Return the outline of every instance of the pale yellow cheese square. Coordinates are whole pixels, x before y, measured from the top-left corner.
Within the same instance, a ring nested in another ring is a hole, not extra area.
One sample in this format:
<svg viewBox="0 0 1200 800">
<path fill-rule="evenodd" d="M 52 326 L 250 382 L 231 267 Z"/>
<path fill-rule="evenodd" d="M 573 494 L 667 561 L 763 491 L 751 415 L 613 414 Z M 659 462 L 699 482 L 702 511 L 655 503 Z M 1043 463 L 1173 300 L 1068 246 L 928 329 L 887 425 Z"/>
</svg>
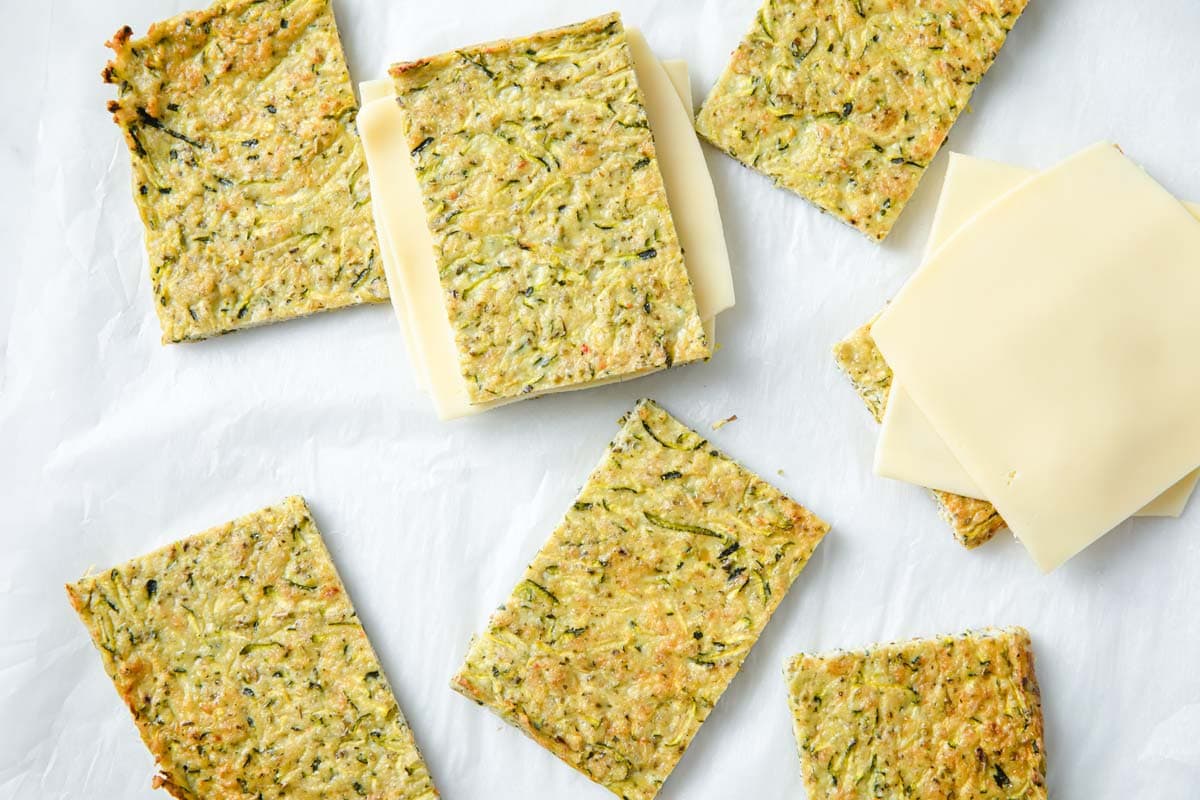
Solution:
<svg viewBox="0 0 1200 800">
<path fill-rule="evenodd" d="M 875 459 L 875 472 L 882 476 L 978 499 L 985 499 L 982 491 L 946 446 L 899 381 L 894 381 L 883 421 Z M 926 258 L 973 217 L 999 198 L 1036 174 L 1036 171 L 952 152 L 926 248 Z M 1196 470 L 1139 511 L 1137 515 L 1180 517 L 1200 477 L 1200 470 Z M 1200 206 L 1188 204 L 1189 211 L 1200 219 Z"/>
<path fill-rule="evenodd" d="M 379 163 L 385 159 L 390 162 L 400 157 L 408 157 L 403 152 L 402 141 L 386 139 L 387 119 L 377 106 L 364 114 L 367 106 L 375 101 L 388 98 L 393 90 L 391 80 L 382 79 L 360 83 L 361 109 L 356 121 L 361 140 L 364 128 L 369 129 L 372 141 L 369 150 L 364 143 L 368 165 L 368 175 L 373 198 L 385 198 L 384 204 L 389 208 L 406 201 L 410 188 L 402 180 L 383 177 L 389 172 Z M 376 204 L 374 214 L 376 231 L 393 308 L 402 330 L 402 336 L 417 387 L 425 390 L 428 384 L 425 360 L 414 329 L 413 312 L 408 308 L 398 275 L 400 252 L 405 243 L 391 241 L 396 233 L 391 224 L 381 224 L 384 218 Z M 430 239 L 427 228 L 423 239 L 418 235 L 415 244 L 421 245 Z M 377 164 L 375 169 L 370 168 L 372 159 Z M 410 236 L 417 232 L 408 230 Z"/>
<path fill-rule="evenodd" d="M 1124 520 L 1200 465 L 1200 362 L 1193 351 L 1200 340 L 1200 314 L 1195 314 L 1195 298 L 1200 296 L 1200 225 L 1184 207 L 1111 144 L 1100 144 L 1025 182 L 949 238 L 905 288 L 873 328 L 874 339 L 912 397 L 956 457 L 1043 568 L 1050 571 Z"/>
<path fill-rule="evenodd" d="M 874 472 L 879 476 L 975 499 L 985 500 L 984 493 L 961 465 L 930 423 L 901 385 L 894 382 L 882 420 L 873 463 Z"/>
<path fill-rule="evenodd" d="M 361 83 L 362 108 L 357 121 L 372 176 L 373 202 L 394 309 L 402 327 L 418 385 L 429 390 L 439 418 L 450 419 L 477 413 L 514 400 L 472 405 L 463 384 L 452 330 L 445 314 L 442 293 L 419 188 L 400 130 L 399 110 L 394 106 L 391 80 Z M 715 315 L 735 304 L 731 272 L 715 194 L 698 139 L 694 133 L 686 65 L 679 61 L 669 67 L 657 61 L 641 33 L 629 28 L 627 36 L 646 107 L 668 195 L 700 315 L 710 342 L 715 340 Z M 588 388 L 639 375 L 635 374 L 571 387 Z"/>
</svg>

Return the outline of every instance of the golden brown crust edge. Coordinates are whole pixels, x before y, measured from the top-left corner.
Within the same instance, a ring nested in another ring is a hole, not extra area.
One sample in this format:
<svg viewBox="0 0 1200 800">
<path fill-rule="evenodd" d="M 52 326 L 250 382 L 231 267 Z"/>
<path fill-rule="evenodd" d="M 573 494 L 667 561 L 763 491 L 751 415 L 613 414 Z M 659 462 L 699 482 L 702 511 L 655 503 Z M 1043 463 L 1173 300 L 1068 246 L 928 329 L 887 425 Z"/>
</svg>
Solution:
<svg viewBox="0 0 1200 800">
<path fill-rule="evenodd" d="M 154 738 L 153 739 L 139 722 L 135 702 L 129 687 L 114 678 L 113 684 L 122 702 L 128 710 L 135 729 L 143 743 L 154 759 L 156 768 L 160 767 L 165 754 L 160 751 Z M 151 785 L 153 789 L 163 789 L 178 800 L 198 800 L 170 780 L 169 776 L 164 771 L 152 776 Z M 79 594 L 77 585 L 70 583 L 63 585 L 70 603 L 77 616 L 83 619 L 86 614 L 86 604 Z M 115 677 L 116 671 L 110 667 L 111 657 L 103 647 L 97 630 L 85 624 L 94 648 L 101 656 L 105 664 L 105 672 Z"/>
<path fill-rule="evenodd" d="M 1032 734 L 1044 757 L 1045 752 L 1044 739 L 1044 721 L 1040 687 L 1036 676 L 1035 659 L 1033 652 L 1032 639 L 1028 631 L 1020 626 L 1009 630 L 1017 636 L 1017 643 L 1013 655 L 1015 663 L 1019 664 L 1019 669 L 1026 701 L 1034 712 L 1032 716 L 1034 728 Z"/>
<path fill-rule="evenodd" d="M 988 542 L 1000 531 L 1008 525 L 989 501 L 966 497 L 939 490 L 930 490 L 938 507 L 939 514 L 952 529 L 956 539 L 967 549 L 974 549 Z"/>
<path fill-rule="evenodd" d="M 618 12 L 610 12 L 585 21 L 540 31 L 527 35 L 494 40 L 469 47 L 472 52 L 491 53 L 506 49 L 514 39 L 531 42 L 551 41 L 584 27 L 596 24 L 609 24 L 622 20 Z M 443 53 L 391 65 L 388 70 L 389 76 L 394 78 L 442 59 L 456 55 L 457 51 L 452 50 Z"/>
</svg>

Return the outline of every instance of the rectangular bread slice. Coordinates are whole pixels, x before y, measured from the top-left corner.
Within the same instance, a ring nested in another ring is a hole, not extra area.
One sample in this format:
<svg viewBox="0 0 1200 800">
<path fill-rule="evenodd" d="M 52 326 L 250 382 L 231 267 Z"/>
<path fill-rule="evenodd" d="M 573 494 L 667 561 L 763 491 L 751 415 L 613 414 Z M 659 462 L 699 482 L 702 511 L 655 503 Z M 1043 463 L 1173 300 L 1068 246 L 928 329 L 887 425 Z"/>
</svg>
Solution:
<svg viewBox="0 0 1200 800">
<path fill-rule="evenodd" d="M 708 357 L 710 353 L 668 203 L 643 100 L 621 19 L 615 14 L 523 38 L 475 46 L 390 68 L 422 194 L 446 305 L 470 401 L 479 404 L 651 371 Z"/>
<path fill-rule="evenodd" d="M 180 800 L 239 798 L 305 800 L 366 797 L 393 800 L 433 800 L 437 795 L 421 754 L 303 499 L 294 497 L 67 586 L 70 602 L 87 628 L 118 691 L 162 773 L 154 782 Z"/>
<path fill-rule="evenodd" d="M 870 335 L 874 318 L 836 345 L 833 352 L 836 364 L 847 376 L 877 422 L 881 423 L 892 383 L 892 372 Z M 970 498 L 939 490 L 929 490 L 937 504 L 939 513 L 951 528 L 956 539 L 968 549 L 973 549 L 992 539 L 1006 524 L 994 507 L 985 500 Z"/>
<path fill-rule="evenodd" d="M 571 766 L 627 800 L 653 799 L 740 666 L 829 526 L 721 453 L 650 400 L 643 400 L 622 421 L 622 427 L 563 520 L 484 631 L 474 639 L 452 687 L 500 715 Z"/>
<path fill-rule="evenodd" d="M 917 3 L 888 0 L 765 0 L 750 29 L 700 111 L 696 129 L 718 148 L 874 239 L 881 240 L 888 234 L 973 91 L 994 60 L 1028 0 L 929 0 Z"/>
<path fill-rule="evenodd" d="M 1042 708 L 1029 633 L 1019 628 L 985 630 L 825 655 L 798 655 L 789 661 L 785 674 L 808 800 L 866 800 L 876 798 L 918 798 L 922 800 L 1043 800 L 1047 797 Z"/>
<path fill-rule="evenodd" d="M 331 309 L 387 300 L 388 291 L 373 225 L 365 160 L 355 127 L 356 103 L 329 0 L 229 0 L 153 24 L 145 37 L 134 39 L 126 26 L 108 44 L 116 54 L 102 74 L 119 92 L 108 108 L 123 131 L 131 154 L 134 200 L 144 224 L 153 293 L 165 343 L 194 340 Z"/>
</svg>

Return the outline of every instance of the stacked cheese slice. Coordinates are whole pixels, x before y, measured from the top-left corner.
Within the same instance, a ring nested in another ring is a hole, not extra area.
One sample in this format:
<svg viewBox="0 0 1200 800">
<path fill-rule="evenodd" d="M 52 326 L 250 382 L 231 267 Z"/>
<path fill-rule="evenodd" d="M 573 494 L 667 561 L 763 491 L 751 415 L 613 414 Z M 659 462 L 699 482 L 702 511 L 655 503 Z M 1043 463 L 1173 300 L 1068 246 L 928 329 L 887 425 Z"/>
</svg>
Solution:
<svg viewBox="0 0 1200 800">
<path fill-rule="evenodd" d="M 1196 311 L 1200 285 L 1200 208 L 1185 208 L 1111 144 L 1098 144 L 1041 174 L 959 156 L 953 157 L 924 264 L 873 327 L 872 336 L 895 373 L 875 465 L 880 474 L 992 502 L 1044 570 L 1052 570 L 1131 515 L 1179 516 L 1196 484 L 1200 456 L 1200 315 Z"/>
<path fill-rule="evenodd" d="M 370 170 L 373 207 L 393 305 L 401 326 L 417 385 L 431 394 L 439 419 L 453 419 L 482 411 L 513 400 L 484 404 L 471 404 L 459 367 L 459 355 L 447 315 L 419 185 L 404 137 L 390 79 L 361 83 L 362 104 L 357 122 Z M 684 62 L 659 62 L 639 31 L 626 30 L 673 217 L 701 319 L 710 342 L 714 340 L 714 318 L 734 304 L 731 271 L 714 189 L 692 121 L 691 87 Z M 607 379 L 568 387 L 572 389 L 587 388 L 620 379 Z"/>
</svg>

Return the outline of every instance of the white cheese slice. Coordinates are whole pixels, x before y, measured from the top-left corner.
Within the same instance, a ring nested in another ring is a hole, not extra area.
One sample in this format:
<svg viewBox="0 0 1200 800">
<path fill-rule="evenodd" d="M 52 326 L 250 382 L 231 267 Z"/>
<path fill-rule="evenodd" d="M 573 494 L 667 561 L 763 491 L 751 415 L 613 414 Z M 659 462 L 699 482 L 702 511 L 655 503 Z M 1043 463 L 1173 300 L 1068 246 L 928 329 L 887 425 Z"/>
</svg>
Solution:
<svg viewBox="0 0 1200 800">
<path fill-rule="evenodd" d="M 692 86 L 686 61 L 679 59 L 666 59 L 659 62 L 667 75 L 675 93 L 679 98 L 690 118 L 694 119 L 694 110 L 692 98 Z"/>
<path fill-rule="evenodd" d="M 389 79 L 360 83 L 362 103 L 357 122 L 372 180 L 373 205 L 392 302 L 404 333 L 418 386 L 428 389 L 440 419 L 450 419 L 477 413 L 521 398 L 471 405 L 462 381 L 452 329 L 446 316 L 419 186 L 400 132 L 399 110 L 391 100 L 394 91 Z M 638 31 L 627 31 L 668 196 L 700 314 L 711 342 L 715 340 L 715 315 L 734 304 L 731 270 L 714 190 L 694 127 L 686 65 L 679 61 L 668 68 L 656 60 Z M 646 372 L 567 387 L 562 392 L 636 378 Z"/>
<path fill-rule="evenodd" d="M 1200 465 L 1200 362 L 1194 355 L 1200 332 L 1194 299 L 1200 296 L 1200 224 L 1182 205 L 1111 144 L 1099 144 L 1022 183 L 950 237 L 908 283 L 872 329 L 875 341 L 914 401 L 961 464 L 1043 569 L 1050 571 L 1120 523 Z"/>
<path fill-rule="evenodd" d="M 975 498 L 983 498 L 983 493 L 941 439 L 899 381 L 893 381 L 875 457 L 875 472 L 882 476 Z M 957 230 L 999 198 L 1036 174 L 1033 170 L 952 153 L 926 248 L 926 259 Z M 1196 470 L 1139 511 L 1137 516 L 1156 516 L 1177 517 L 1181 515 L 1200 477 L 1200 470 Z M 1200 205 L 1184 204 L 1195 217 L 1200 218 Z"/>
<path fill-rule="evenodd" d="M 428 386 L 427 370 L 417 333 L 414 329 L 413 313 L 408 307 L 398 274 L 401 255 L 398 249 L 407 242 L 432 249 L 432 238 L 426 228 L 423 237 L 397 242 L 392 240 L 402 235 L 412 236 L 417 232 L 411 228 L 399 232 L 394 224 L 380 224 L 392 217 L 379 213 L 380 208 L 392 208 L 408 202 L 408 193 L 413 187 L 405 185 L 402 179 L 382 180 L 383 175 L 393 173 L 384 166 L 408 155 L 403 152 L 403 137 L 388 138 L 388 115 L 378 108 L 368 111 L 366 107 L 375 101 L 390 97 L 393 91 L 391 80 L 384 79 L 360 83 L 361 108 L 356 123 L 362 137 L 364 127 L 370 130 L 371 147 L 367 149 L 364 141 L 368 163 L 368 175 L 372 196 L 375 225 L 392 306 L 401 327 L 402 336 L 416 385 L 423 390 Z M 405 258 L 412 258 L 412 252 L 405 252 Z M 377 169 L 369 169 L 372 161 L 376 164 Z"/>
<path fill-rule="evenodd" d="M 419 186 L 400 127 L 399 110 L 390 99 L 390 80 L 363 83 L 360 89 L 364 99 L 378 94 L 383 83 L 389 94 L 363 104 L 358 113 L 356 124 L 364 147 L 372 193 L 372 202 L 392 303 L 415 358 L 411 359 L 417 385 L 429 388 L 436 402 L 446 394 L 446 387 L 453 386 L 465 401 L 466 395 L 458 368 L 458 356 L 450 325 L 445 315 L 437 269 L 434 262 L 432 236 L 427 226 Z"/>
<path fill-rule="evenodd" d="M 386 78 L 364 81 L 359 84 L 360 100 L 360 105 L 365 105 L 374 101 L 394 96 L 394 89 L 392 80 Z"/>
<path fill-rule="evenodd" d="M 700 310 L 699 297 L 696 293 L 698 308 L 708 341 L 716 348 L 715 315 L 734 306 L 732 277 L 722 223 L 715 228 L 706 228 L 699 245 L 714 256 L 707 259 L 701 259 L 693 275 L 693 268 L 685 265 L 693 282 L 694 293 L 706 291 L 696 288 L 697 280 L 710 289 L 704 296 L 711 307 L 720 309 L 707 318 Z M 659 62 L 669 78 L 674 91 L 683 105 L 690 125 L 694 120 L 694 108 L 692 98 L 692 86 L 686 61 L 679 59 L 669 59 Z M 703 166 L 703 179 L 713 199 L 709 220 L 720 223 L 720 213 L 715 201 L 715 191 L 701 150 L 701 160 L 691 162 L 697 168 Z M 722 294 L 721 286 L 728 287 Z"/>
</svg>

